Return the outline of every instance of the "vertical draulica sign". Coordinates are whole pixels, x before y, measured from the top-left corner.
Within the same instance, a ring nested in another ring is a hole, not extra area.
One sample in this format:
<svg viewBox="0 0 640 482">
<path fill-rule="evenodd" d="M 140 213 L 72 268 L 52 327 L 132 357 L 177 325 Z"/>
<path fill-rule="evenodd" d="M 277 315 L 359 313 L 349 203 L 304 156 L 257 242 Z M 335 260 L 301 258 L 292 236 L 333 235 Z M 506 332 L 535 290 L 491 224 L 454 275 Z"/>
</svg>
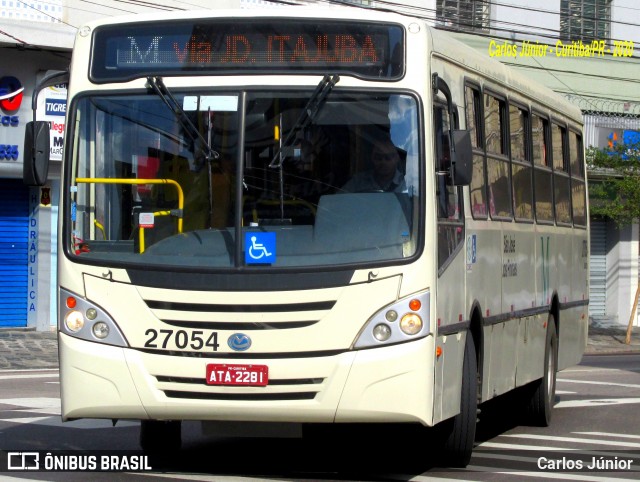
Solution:
<svg viewBox="0 0 640 482">
<path fill-rule="evenodd" d="M 28 326 L 36 326 L 37 322 L 38 294 L 38 263 L 39 259 L 38 255 L 39 237 L 39 200 L 36 188 L 31 188 L 29 195 L 29 213 L 28 258 L 27 268 L 28 272 L 27 280 L 28 284 L 28 291 L 27 314 Z"/>
</svg>

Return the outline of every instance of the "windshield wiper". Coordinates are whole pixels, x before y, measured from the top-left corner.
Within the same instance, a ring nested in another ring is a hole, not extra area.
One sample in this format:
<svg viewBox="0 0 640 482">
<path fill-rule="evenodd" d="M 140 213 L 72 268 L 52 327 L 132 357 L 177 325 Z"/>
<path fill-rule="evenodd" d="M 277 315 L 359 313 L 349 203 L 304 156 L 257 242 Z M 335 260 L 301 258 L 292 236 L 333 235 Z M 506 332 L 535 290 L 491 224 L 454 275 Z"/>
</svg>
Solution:
<svg viewBox="0 0 640 482">
<path fill-rule="evenodd" d="M 299 130 L 305 127 L 314 120 L 322 104 L 335 85 L 341 78 L 337 75 L 330 76 L 326 74 L 317 86 L 303 110 L 295 123 L 289 131 L 285 139 L 275 153 L 269 167 L 272 168 L 280 168 L 283 161 L 281 154 L 285 149 L 289 147 L 292 141 Z"/>
<path fill-rule="evenodd" d="M 147 80 L 148 84 L 174 114 L 176 118 L 186 133 L 194 143 L 198 140 L 202 145 L 206 161 L 210 162 L 219 158 L 219 153 L 213 149 L 210 144 L 200 133 L 198 129 L 193 123 L 180 104 L 166 87 L 161 77 L 148 76 Z"/>
</svg>

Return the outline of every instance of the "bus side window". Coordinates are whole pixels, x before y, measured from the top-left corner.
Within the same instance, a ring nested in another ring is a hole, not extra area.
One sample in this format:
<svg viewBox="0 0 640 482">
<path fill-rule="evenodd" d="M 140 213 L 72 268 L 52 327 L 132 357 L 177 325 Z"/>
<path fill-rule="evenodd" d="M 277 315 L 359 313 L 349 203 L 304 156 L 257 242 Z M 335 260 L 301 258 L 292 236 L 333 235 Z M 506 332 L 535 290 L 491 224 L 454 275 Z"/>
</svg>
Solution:
<svg viewBox="0 0 640 482">
<path fill-rule="evenodd" d="M 529 152 L 526 147 L 527 137 L 527 127 L 529 124 L 529 114 L 526 109 L 510 104 L 509 109 L 510 135 L 510 146 L 512 165 L 512 192 L 515 215 L 516 220 L 520 221 L 529 222 L 533 221 L 533 209 L 532 166 Z"/>
<path fill-rule="evenodd" d="M 435 167 L 438 227 L 438 266 L 440 271 L 444 270 L 448 261 L 456 251 L 463 239 L 464 234 L 460 201 L 461 187 L 452 185 L 451 170 L 451 151 L 449 135 L 450 121 L 445 107 L 437 105 L 433 108 L 434 126 Z M 454 124 L 458 123 L 454 120 Z"/>
<path fill-rule="evenodd" d="M 471 210 L 474 218 L 486 219 L 488 213 L 487 206 L 486 183 L 486 173 L 484 149 L 483 128 L 482 105 L 479 88 L 468 84 L 465 88 L 465 101 L 466 127 L 471 133 L 471 138 L 473 150 L 473 171 L 472 180 L 470 186 Z"/>
<path fill-rule="evenodd" d="M 489 198 L 489 210 L 492 218 L 507 219 L 512 216 L 510 166 L 506 141 L 506 101 L 496 95 L 484 94 L 484 121 L 483 125 L 486 150 L 487 183 Z"/>
<path fill-rule="evenodd" d="M 583 227 L 587 225 L 586 210 L 586 191 L 582 158 L 582 140 L 580 135 L 570 130 L 569 135 L 569 156 L 571 179 L 572 213 L 572 217 L 574 225 Z"/>
<path fill-rule="evenodd" d="M 532 117 L 532 140 L 534 168 L 534 188 L 535 210 L 536 221 L 549 224 L 554 223 L 553 191 L 552 182 L 552 172 L 551 167 L 548 162 L 549 158 L 548 151 L 549 125 L 548 120 L 538 115 L 534 114 Z"/>
</svg>

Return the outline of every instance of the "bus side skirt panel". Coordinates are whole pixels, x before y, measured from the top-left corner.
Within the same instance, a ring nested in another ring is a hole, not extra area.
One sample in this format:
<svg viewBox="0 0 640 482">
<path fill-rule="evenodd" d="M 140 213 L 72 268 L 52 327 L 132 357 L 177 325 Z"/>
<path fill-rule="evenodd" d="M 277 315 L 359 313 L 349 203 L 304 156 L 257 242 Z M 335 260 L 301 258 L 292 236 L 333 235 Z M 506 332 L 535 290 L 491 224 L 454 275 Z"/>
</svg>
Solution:
<svg viewBox="0 0 640 482">
<path fill-rule="evenodd" d="M 587 344 L 588 336 L 588 307 L 586 304 L 564 309 L 561 303 L 559 313 L 559 322 L 558 361 L 558 371 L 578 364 L 581 360 Z"/>
<path fill-rule="evenodd" d="M 466 338 L 464 332 L 459 332 L 454 334 L 441 336 L 437 338 L 437 346 L 442 348 L 442 355 L 436 358 L 435 365 L 434 420 L 434 424 L 455 416 L 460 412 L 464 349 Z"/>
</svg>

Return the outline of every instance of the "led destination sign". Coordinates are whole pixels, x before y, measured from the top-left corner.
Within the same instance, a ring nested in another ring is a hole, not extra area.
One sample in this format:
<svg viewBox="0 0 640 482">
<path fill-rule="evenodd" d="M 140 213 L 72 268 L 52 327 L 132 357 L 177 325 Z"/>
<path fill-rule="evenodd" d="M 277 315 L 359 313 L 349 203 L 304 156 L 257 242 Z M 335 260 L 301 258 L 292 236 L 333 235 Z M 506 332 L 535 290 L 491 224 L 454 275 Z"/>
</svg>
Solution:
<svg viewBox="0 0 640 482">
<path fill-rule="evenodd" d="M 128 24 L 97 28 L 94 35 L 90 78 L 95 82 L 123 81 L 146 75 L 186 75 L 214 73 L 266 73 L 300 71 L 319 73 L 348 73 L 360 77 L 391 80 L 401 77 L 404 68 L 403 30 L 401 26 L 376 23 L 269 19 L 258 21 L 228 20 L 207 20 L 166 22 L 151 24 Z"/>
</svg>

